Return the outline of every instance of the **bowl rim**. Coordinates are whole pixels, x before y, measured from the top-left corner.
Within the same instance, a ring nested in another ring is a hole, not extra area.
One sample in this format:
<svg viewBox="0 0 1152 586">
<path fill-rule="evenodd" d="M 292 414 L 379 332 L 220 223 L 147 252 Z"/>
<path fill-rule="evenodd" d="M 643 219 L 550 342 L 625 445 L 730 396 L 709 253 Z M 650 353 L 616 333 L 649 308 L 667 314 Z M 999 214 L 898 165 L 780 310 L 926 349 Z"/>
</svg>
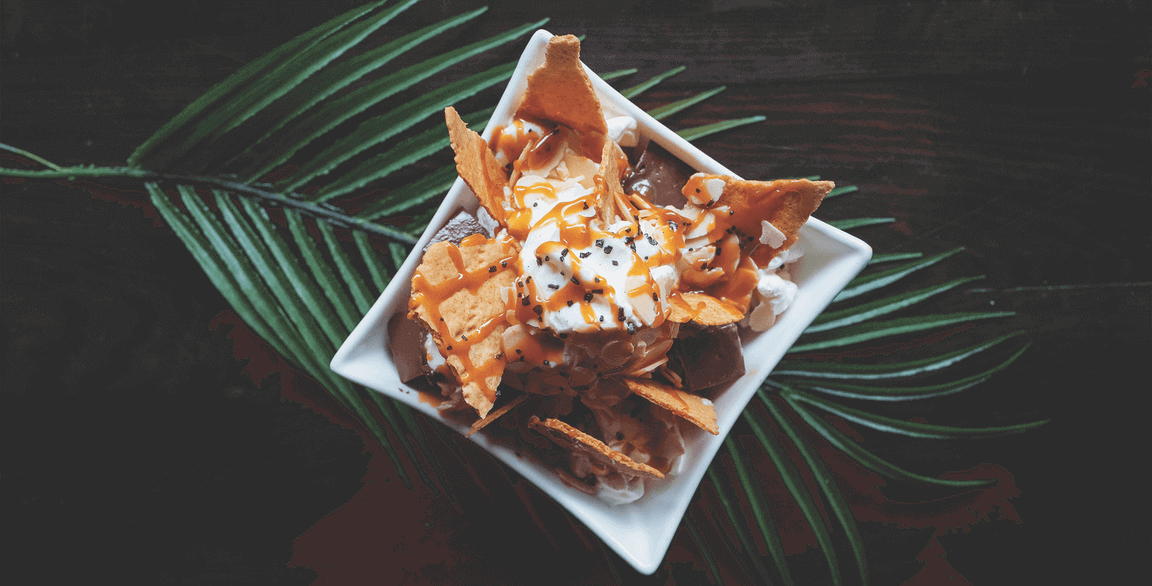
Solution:
<svg viewBox="0 0 1152 586">
<path fill-rule="evenodd" d="M 822 246 L 823 264 L 807 277 L 818 280 L 815 291 L 806 291 L 768 332 L 776 332 L 770 340 L 765 333 L 754 337 L 753 342 L 773 343 L 766 359 L 758 359 L 740 379 L 716 398 L 720 435 L 713 436 L 698 429 L 685 430 L 685 442 L 691 442 L 693 457 L 686 474 L 677 474 L 648 487 L 645 496 L 635 503 L 615 507 L 563 484 L 553 470 L 480 432 L 469 438 L 531 482 L 569 511 L 639 572 L 651 575 L 659 566 L 706 471 L 742 411 L 774 367 L 807 326 L 870 259 L 873 251 L 865 242 L 812 217 L 801 230 L 799 245 L 805 248 L 807 258 L 814 243 Z M 387 322 L 401 303 L 406 310 L 411 277 L 420 261 L 421 252 L 438 229 L 461 207 L 475 213 L 479 202 L 458 176 L 429 225 L 383 292 L 334 355 L 329 366 L 337 374 L 405 403 L 462 434 L 469 427 L 438 415 L 434 405 L 421 398 L 420 392 L 400 382 L 388 348 Z M 607 113 L 629 115 L 636 119 L 640 133 L 698 171 L 737 176 L 633 104 L 584 65 L 585 70 Z M 509 122 L 525 90 L 527 75 L 543 62 L 544 50 L 553 34 L 539 29 L 530 39 L 495 110 L 481 136 L 487 141 L 498 126 Z M 757 352 L 745 352 L 746 359 Z"/>
</svg>

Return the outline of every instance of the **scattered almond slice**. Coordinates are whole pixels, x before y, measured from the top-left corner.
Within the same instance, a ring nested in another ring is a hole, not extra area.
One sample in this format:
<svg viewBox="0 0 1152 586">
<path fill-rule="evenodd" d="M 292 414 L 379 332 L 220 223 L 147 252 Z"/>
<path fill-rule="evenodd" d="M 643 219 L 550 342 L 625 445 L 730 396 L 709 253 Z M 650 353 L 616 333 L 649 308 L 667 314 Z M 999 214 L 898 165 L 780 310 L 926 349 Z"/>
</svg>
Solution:
<svg viewBox="0 0 1152 586">
<path fill-rule="evenodd" d="M 525 394 L 520 394 L 504 405 L 488 412 L 486 416 L 472 423 L 470 430 L 464 435 L 468 438 L 472 435 L 525 401 L 531 395 Z"/>
<path fill-rule="evenodd" d="M 624 454 L 614 451 L 601 441 L 557 419 L 547 419 L 543 421 L 534 416 L 529 419 L 528 426 L 546 436 L 558 445 L 570 451 L 582 453 L 597 461 L 621 472 L 648 477 L 664 478 L 664 474 L 646 464 L 638 463 Z"/>
<path fill-rule="evenodd" d="M 624 382 L 632 392 L 692 423 L 714 435 L 718 435 L 717 415 L 711 402 L 697 395 L 648 379 L 625 378 Z"/>
<path fill-rule="evenodd" d="M 667 319 L 677 323 L 686 323 L 692 321 L 708 326 L 738 322 L 745 316 L 737 307 L 720 299 L 704 293 L 681 293 L 669 297 L 670 307 L 670 312 Z"/>
<path fill-rule="evenodd" d="M 607 127 L 599 100 L 579 59 L 580 51 L 580 41 L 573 35 L 552 37 L 546 50 L 545 62 L 528 76 L 526 93 L 516 113 L 517 117 L 530 117 L 553 121 L 590 136 L 585 138 L 607 135 Z M 586 152 L 599 154 L 600 149 L 597 143 L 595 150 Z"/>
<path fill-rule="evenodd" d="M 600 168 L 600 174 L 606 188 L 599 195 L 597 206 L 598 215 L 605 227 L 614 222 L 617 199 L 625 196 L 620 180 L 620 173 L 618 163 L 619 157 L 623 154 L 619 146 L 615 142 L 606 141 L 602 152 Z"/>
<path fill-rule="evenodd" d="M 468 128 L 454 108 L 448 106 L 445 110 L 446 124 L 448 128 L 451 145 L 455 153 L 455 163 L 459 175 L 477 197 L 481 204 L 493 219 L 503 223 L 505 215 L 504 203 L 505 199 L 505 189 L 508 184 L 508 179 L 505 171 L 499 164 L 481 136 Z"/>
</svg>

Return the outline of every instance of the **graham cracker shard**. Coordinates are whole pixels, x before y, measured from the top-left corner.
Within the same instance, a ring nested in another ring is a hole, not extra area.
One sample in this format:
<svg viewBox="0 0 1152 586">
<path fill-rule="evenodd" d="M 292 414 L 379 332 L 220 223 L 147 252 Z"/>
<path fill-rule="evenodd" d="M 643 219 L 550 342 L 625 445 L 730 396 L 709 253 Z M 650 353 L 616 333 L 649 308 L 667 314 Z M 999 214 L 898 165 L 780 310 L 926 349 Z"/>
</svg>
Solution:
<svg viewBox="0 0 1152 586">
<path fill-rule="evenodd" d="M 459 247 L 447 241 L 434 244 L 427 249 L 413 278 L 408 317 L 421 323 L 430 333 L 462 387 L 465 401 L 483 417 L 487 415 L 493 404 L 506 361 L 503 354 L 503 332 L 507 325 L 502 288 L 513 288 L 516 276 L 515 263 L 518 245 L 509 239 L 488 239 L 477 235 L 465 239 Z"/>
<path fill-rule="evenodd" d="M 479 200 L 481 204 L 493 219 L 503 223 L 505 216 L 504 204 L 505 196 L 504 191 L 508 184 L 508 178 L 504 168 L 500 166 L 487 144 L 480 135 L 469 129 L 453 107 L 446 107 L 445 116 L 451 144 L 455 154 L 455 162 L 458 173 Z"/>
<path fill-rule="evenodd" d="M 812 181 L 805 179 L 792 179 L 768 181 L 749 181 L 726 176 L 709 175 L 704 178 L 720 178 L 726 183 L 714 206 L 728 206 L 732 211 L 731 219 L 735 228 L 746 237 L 758 239 L 762 232 L 761 221 L 768 221 L 786 237 L 781 247 L 777 248 L 763 245 L 771 254 L 759 253 L 755 259 L 758 264 L 769 259 L 777 252 L 788 248 L 796 242 L 799 230 L 821 203 L 823 199 L 836 185 L 830 181 Z"/>
<path fill-rule="evenodd" d="M 482 418 L 472 423 L 469 430 L 465 435 L 469 437 L 525 401 L 530 396 L 526 394 L 522 394 L 515 397 L 504 405 L 489 412 Z"/>
<path fill-rule="evenodd" d="M 625 378 L 624 382 L 632 392 L 692 423 L 714 435 L 718 435 L 717 415 L 712 404 L 700 396 L 677 389 L 650 379 Z"/>
<path fill-rule="evenodd" d="M 734 305 L 704 293 L 681 293 L 670 298 L 670 312 L 667 319 L 676 323 L 683 323 L 694 322 L 707 326 L 723 325 L 740 321 L 744 316 L 743 312 Z"/>
<path fill-rule="evenodd" d="M 547 437 L 560 446 L 570 451 L 582 453 L 599 463 L 610 466 L 619 472 L 647 477 L 664 478 L 663 473 L 645 464 L 636 462 L 624 454 L 614 451 L 601 441 L 557 419 L 549 419 L 542 421 L 534 415 L 528 422 L 529 426 Z"/>
<path fill-rule="evenodd" d="M 595 132 L 601 135 L 607 134 L 607 128 L 599 100 L 579 59 L 580 51 L 580 42 L 573 34 L 551 38 L 545 54 L 545 62 L 528 76 L 526 93 L 516 113 L 516 117 L 533 117 L 553 121 L 583 133 Z"/>
<path fill-rule="evenodd" d="M 619 146 L 614 141 L 605 141 L 601 157 L 600 172 L 604 181 L 605 189 L 599 196 L 596 207 L 598 215 L 605 226 L 613 223 L 615 216 L 616 203 L 618 199 L 622 199 L 626 197 L 621 184 L 618 159 L 623 154 Z"/>
</svg>

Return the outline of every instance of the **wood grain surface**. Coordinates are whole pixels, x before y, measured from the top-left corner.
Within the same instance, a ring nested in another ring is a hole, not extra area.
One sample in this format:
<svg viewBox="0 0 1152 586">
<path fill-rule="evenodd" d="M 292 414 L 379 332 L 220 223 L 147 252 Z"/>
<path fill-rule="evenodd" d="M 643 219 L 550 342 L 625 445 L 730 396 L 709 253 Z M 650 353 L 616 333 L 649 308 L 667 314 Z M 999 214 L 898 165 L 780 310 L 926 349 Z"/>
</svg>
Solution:
<svg viewBox="0 0 1152 586">
<path fill-rule="evenodd" d="M 922 406 L 895 405 L 884 413 L 948 424 L 999 425 L 1051 418 L 1052 423 L 1020 436 L 961 443 L 906 441 L 860 432 L 870 449 L 922 473 L 962 470 L 1001 478 L 996 489 L 958 493 L 913 490 L 882 482 L 817 441 L 860 522 L 874 584 L 1112 583 L 1147 557 L 1149 510 L 1143 471 L 1148 457 L 1146 368 L 1152 348 L 1152 213 L 1152 65 L 1149 5 L 1139 2 L 652 2 L 627 1 L 578 3 L 504 2 L 418 51 L 422 58 L 547 15 L 551 32 L 587 35 L 582 58 L 596 71 L 639 68 L 620 88 L 682 64 L 688 69 L 637 100 L 650 109 L 723 84 L 727 91 L 666 121 L 674 129 L 760 114 L 767 121 L 701 139 L 701 149 L 746 178 L 817 175 L 860 190 L 825 203 L 820 218 L 893 217 L 896 222 L 854 231 L 879 253 L 965 251 L 916 279 L 923 284 L 969 275 L 986 276 L 931 304 L 932 311 L 1009 310 L 1017 316 L 904 344 L 955 344 L 1018 329 L 1032 346 L 1010 369 L 975 389 Z M 456 506 L 422 486 L 407 490 L 370 437 L 316 385 L 252 337 L 132 182 L 0 182 L 0 319 L 3 323 L 0 495 L 0 573 L 30 584 L 106 576 L 126 584 L 509 584 L 707 584 L 707 567 L 682 526 L 662 567 L 651 577 L 638 576 L 546 496 L 462 440 L 462 461 L 435 438 L 461 502 Z M 115 165 L 179 110 L 243 64 L 357 2 L 42 2 L 7 0 L 0 4 L 0 140 L 64 165 Z M 782 497 L 773 503 L 797 584 L 827 583 L 827 568 L 798 512 Z M 725 584 L 750 583 L 711 518 L 722 514 L 707 486 L 690 510 L 721 568 Z M 427 0 L 368 42 L 369 46 L 480 5 L 476 2 Z M 450 80 L 516 58 L 523 43 L 515 43 L 447 70 Z M 769 494 L 784 495 L 767 462 L 755 462 Z M 851 555 L 837 536 L 846 578 Z M 492 103 L 499 92 L 490 90 L 469 103 Z M 868 349 L 878 360 L 897 348 Z M 737 442 L 749 441 L 747 428 L 736 427 Z M 433 87 L 423 83 L 398 101 Z"/>
</svg>

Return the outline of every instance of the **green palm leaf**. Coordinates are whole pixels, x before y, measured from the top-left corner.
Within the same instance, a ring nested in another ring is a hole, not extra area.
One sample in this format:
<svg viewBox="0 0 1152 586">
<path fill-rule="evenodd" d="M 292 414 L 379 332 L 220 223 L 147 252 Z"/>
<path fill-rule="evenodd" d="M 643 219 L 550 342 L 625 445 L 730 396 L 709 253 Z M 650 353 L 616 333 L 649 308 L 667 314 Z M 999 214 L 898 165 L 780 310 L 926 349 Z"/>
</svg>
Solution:
<svg viewBox="0 0 1152 586">
<path fill-rule="evenodd" d="M 747 410 L 742 414 L 744 420 L 749 426 L 762 447 L 768 454 L 788 491 L 796 502 L 805 518 L 815 534 L 820 548 L 829 567 L 833 584 L 841 584 L 841 576 L 837 556 L 829 533 L 816 503 L 816 496 L 809 491 L 802 477 L 786 453 L 782 444 L 773 431 L 761 423 L 751 410 Z"/>
<path fill-rule="evenodd" d="M 856 562 L 862 584 L 867 585 L 868 578 L 866 558 L 863 549 L 863 541 L 858 531 L 850 509 L 822 459 L 816 453 L 815 449 L 777 405 L 760 391 L 760 397 L 777 423 L 797 448 L 813 474 L 819 487 L 848 540 Z"/>
<path fill-rule="evenodd" d="M 428 488 L 456 502 L 444 465 L 431 452 L 423 418 L 386 396 L 358 387 L 328 370 L 328 359 L 388 283 L 435 212 L 435 204 L 457 178 L 454 166 L 435 167 L 426 162 L 449 144 L 442 126 L 428 122 L 444 108 L 499 84 L 512 75 L 512 62 L 448 83 L 390 110 L 375 111 L 384 101 L 472 57 L 515 41 L 547 22 L 531 22 L 404 67 L 373 80 L 366 77 L 446 31 L 483 15 L 485 8 L 444 19 L 352 57 L 352 50 L 416 3 L 406 0 L 388 6 L 378 1 L 341 14 L 246 65 L 191 104 L 131 153 L 124 167 L 62 167 L 7 144 L 0 148 L 26 157 L 48 169 L 0 169 L 0 176 L 47 179 L 114 178 L 142 181 L 155 207 L 238 315 L 280 355 L 321 383 L 343 407 L 357 416 L 390 457 L 402 482 L 411 487 L 408 465 Z M 941 480 L 909 472 L 865 450 L 815 413 L 817 409 L 880 431 L 914 438 L 955 439 L 991 437 L 1024 431 L 1044 422 L 970 429 L 902 421 L 831 401 L 828 396 L 879 402 L 929 399 L 966 390 L 1009 366 L 1028 345 L 995 366 L 947 374 L 1016 337 L 1019 333 L 978 341 L 960 350 L 876 364 L 816 360 L 795 355 L 1013 314 L 1002 312 L 884 316 L 912 310 L 979 277 L 960 278 L 914 290 L 897 290 L 905 278 L 964 249 L 926 256 L 918 252 L 876 254 L 870 264 L 903 263 L 861 275 L 836 297 L 836 308 L 816 320 L 758 393 L 767 417 L 751 408 L 741 418 L 774 465 L 813 531 L 835 584 L 842 580 L 829 522 L 846 536 L 863 581 L 868 579 L 862 543 L 845 500 L 826 467 L 783 404 L 831 444 L 865 466 L 895 480 L 960 489 L 984 486 L 986 481 Z M 758 480 L 737 440 L 725 439 L 737 483 L 725 483 L 722 470 L 710 469 L 708 475 L 735 540 L 731 544 L 749 577 L 766 583 L 776 576 L 793 584 L 777 530 Z M 687 141 L 766 120 L 761 115 L 679 129 Z M 724 85 L 651 110 L 653 117 L 666 119 L 725 91 Z M 353 214 L 334 204 L 386 181 L 389 189 Z M 689 513 L 684 523 L 717 584 L 722 574 Z M 679 66 L 621 91 L 631 99 L 685 70 Z M 830 223 L 843 229 L 859 229 L 891 222 L 893 218 L 855 218 Z M 818 488 L 813 492 L 787 453 L 783 441 L 797 450 Z M 434 170 L 406 183 L 395 179 L 401 170 L 423 163 Z M 466 459 L 444 427 L 430 426 L 461 464 Z M 290 163 L 300 167 L 271 187 L 260 180 Z M 748 528 L 755 524 L 775 572 L 766 567 Z M 472 127 L 484 126 L 492 109 L 464 116 Z M 602 74 L 605 81 L 632 75 L 635 68 Z M 837 186 L 828 198 L 858 191 L 855 186 Z M 949 380 L 907 384 L 929 374 Z M 864 303 L 843 303 L 864 295 L 884 293 Z M 745 517 L 737 503 L 745 500 L 752 515 Z"/>
<path fill-rule="evenodd" d="M 968 428 L 930 424 L 901 420 L 875 414 L 864 410 L 849 407 L 796 390 L 786 389 L 782 393 L 786 398 L 807 403 L 856 423 L 867 426 L 882 432 L 893 433 L 921 439 L 979 439 L 1020 433 L 1048 422 L 1047 420 L 1006 426 L 979 428 Z"/>
<path fill-rule="evenodd" d="M 885 460 L 866 450 L 846 435 L 796 402 L 785 397 L 790 406 L 801 416 L 807 424 L 818 432 L 835 447 L 848 454 L 871 470 L 891 479 L 917 484 L 941 486 L 952 488 L 962 488 L 983 487 L 993 485 L 996 480 L 957 480 L 933 478 L 907 471 Z"/>
<path fill-rule="evenodd" d="M 221 102 L 238 89 L 249 85 L 272 69 L 275 64 L 283 62 L 292 56 L 309 48 L 346 25 L 381 6 L 386 1 L 381 1 L 362 6 L 349 11 L 301 35 L 245 66 L 206 93 L 187 107 L 133 152 L 128 159 L 129 166 L 139 166 L 143 158 L 149 154 L 154 148 L 177 132 L 181 128 L 200 116 L 215 104 Z"/>
</svg>

